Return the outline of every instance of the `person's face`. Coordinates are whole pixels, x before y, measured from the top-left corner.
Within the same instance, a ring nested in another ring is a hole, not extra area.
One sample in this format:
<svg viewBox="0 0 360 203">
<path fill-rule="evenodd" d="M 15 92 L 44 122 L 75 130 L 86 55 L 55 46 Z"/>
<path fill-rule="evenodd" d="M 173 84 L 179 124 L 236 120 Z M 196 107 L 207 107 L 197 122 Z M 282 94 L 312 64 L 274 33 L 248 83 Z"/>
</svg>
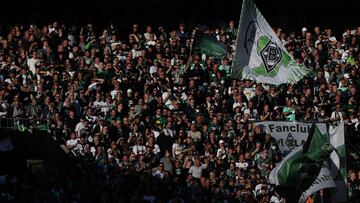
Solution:
<svg viewBox="0 0 360 203">
<path fill-rule="evenodd" d="M 265 149 L 262 153 L 262 157 L 265 158 L 269 157 L 268 156 L 268 151 L 266 150 Z"/>
<path fill-rule="evenodd" d="M 75 133 L 71 133 L 70 137 L 71 135 L 71 139 L 76 139 L 76 134 Z"/>
<path fill-rule="evenodd" d="M 149 34 L 150 33 L 152 32 L 152 28 L 149 26 L 147 26 L 146 30 Z"/>
<path fill-rule="evenodd" d="M 355 180 L 357 177 L 355 172 L 351 172 L 353 173 L 350 173 L 350 178 L 351 180 Z"/>
<path fill-rule="evenodd" d="M 200 159 L 197 159 L 195 162 L 196 166 L 200 166 L 201 162 L 200 163 Z"/>
<path fill-rule="evenodd" d="M 287 106 L 290 107 L 292 106 L 292 102 L 289 98 L 289 100 L 287 100 Z"/>
<path fill-rule="evenodd" d="M 159 167 L 159 171 L 162 171 L 160 172 L 164 171 L 164 164 L 160 164 Z"/>
<path fill-rule="evenodd" d="M 336 105 L 336 110 L 339 111 L 341 110 L 341 106 L 340 105 Z"/>
<path fill-rule="evenodd" d="M 142 139 L 137 139 L 137 145 L 142 145 Z"/>
<path fill-rule="evenodd" d="M 129 122 L 128 118 L 124 118 L 123 121 L 124 124 L 127 125 L 129 124 Z"/>
<path fill-rule="evenodd" d="M 215 179 L 215 173 L 214 172 L 210 172 L 209 176 L 211 180 L 212 179 Z"/>
</svg>

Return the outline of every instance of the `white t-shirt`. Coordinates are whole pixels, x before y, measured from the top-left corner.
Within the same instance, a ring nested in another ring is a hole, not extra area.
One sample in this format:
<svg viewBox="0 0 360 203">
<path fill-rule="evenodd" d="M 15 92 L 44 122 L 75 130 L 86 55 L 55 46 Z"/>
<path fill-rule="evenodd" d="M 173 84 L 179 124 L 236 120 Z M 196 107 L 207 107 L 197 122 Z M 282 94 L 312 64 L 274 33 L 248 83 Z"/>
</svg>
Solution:
<svg viewBox="0 0 360 203">
<path fill-rule="evenodd" d="M 38 59 L 30 58 L 29 60 L 28 58 L 27 65 L 29 66 L 30 72 L 31 70 L 34 75 L 35 73 L 35 65 L 39 60 Z"/>
<path fill-rule="evenodd" d="M 164 171 L 160 172 L 159 170 L 155 170 L 152 175 L 155 177 L 162 178 L 160 179 L 164 178 L 165 172 Z"/>
<path fill-rule="evenodd" d="M 69 139 L 71 140 L 67 140 L 66 144 L 67 148 L 68 146 L 72 146 L 76 144 L 78 144 L 79 139 Z"/>
<path fill-rule="evenodd" d="M 146 150 L 145 146 L 141 145 L 142 146 L 134 145 L 132 149 L 133 153 L 136 155 L 140 154 L 144 154 L 146 151 Z"/>
<path fill-rule="evenodd" d="M 194 178 L 198 178 L 198 180 L 201 176 L 202 172 L 202 170 L 207 167 L 205 167 L 202 165 L 198 167 L 194 165 L 190 167 L 189 172 L 190 173 L 191 173 Z"/>
<path fill-rule="evenodd" d="M 75 130 L 78 134 L 77 136 L 80 137 L 80 129 L 85 127 L 84 126 L 82 123 L 83 122 L 80 122 L 76 125 Z"/>
<path fill-rule="evenodd" d="M 176 143 L 175 142 L 172 146 L 172 148 L 175 156 L 176 154 L 176 156 L 180 155 L 183 150 L 183 148 L 180 144 Z"/>
</svg>

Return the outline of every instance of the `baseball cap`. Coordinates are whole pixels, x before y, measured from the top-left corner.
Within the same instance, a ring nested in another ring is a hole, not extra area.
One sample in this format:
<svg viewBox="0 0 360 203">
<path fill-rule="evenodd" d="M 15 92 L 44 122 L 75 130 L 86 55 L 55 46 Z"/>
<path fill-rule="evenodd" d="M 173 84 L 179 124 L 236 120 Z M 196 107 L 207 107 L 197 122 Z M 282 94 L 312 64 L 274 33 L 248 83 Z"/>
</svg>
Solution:
<svg viewBox="0 0 360 203">
<path fill-rule="evenodd" d="M 220 139 L 219 144 L 223 144 L 224 142 L 225 141 L 221 140 Z"/>
</svg>

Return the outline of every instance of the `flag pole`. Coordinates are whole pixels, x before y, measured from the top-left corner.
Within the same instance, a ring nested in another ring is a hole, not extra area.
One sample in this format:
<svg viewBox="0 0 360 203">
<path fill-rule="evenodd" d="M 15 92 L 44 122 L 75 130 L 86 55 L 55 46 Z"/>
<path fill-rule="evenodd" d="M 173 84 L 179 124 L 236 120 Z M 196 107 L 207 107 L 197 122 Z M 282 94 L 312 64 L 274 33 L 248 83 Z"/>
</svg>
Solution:
<svg viewBox="0 0 360 203">
<path fill-rule="evenodd" d="M 239 20 L 237 32 L 236 36 L 235 45 L 235 49 L 233 53 L 231 65 L 230 72 L 231 76 L 233 79 L 237 79 L 242 80 L 238 78 L 234 78 L 233 72 L 234 70 L 234 68 L 235 54 L 238 42 L 240 41 L 239 38 L 241 26 L 240 27 L 241 23 L 241 22 L 244 17 L 243 15 L 244 15 L 245 6 L 244 3 L 245 5 L 245 0 L 243 0 L 241 5 L 242 7 Z"/>
<path fill-rule="evenodd" d="M 195 27 L 194 30 L 193 29 L 191 38 L 190 47 L 190 51 L 187 62 L 185 69 L 186 72 L 189 67 L 190 63 L 190 58 L 192 58 L 193 46 L 194 42 L 197 29 Z"/>
</svg>

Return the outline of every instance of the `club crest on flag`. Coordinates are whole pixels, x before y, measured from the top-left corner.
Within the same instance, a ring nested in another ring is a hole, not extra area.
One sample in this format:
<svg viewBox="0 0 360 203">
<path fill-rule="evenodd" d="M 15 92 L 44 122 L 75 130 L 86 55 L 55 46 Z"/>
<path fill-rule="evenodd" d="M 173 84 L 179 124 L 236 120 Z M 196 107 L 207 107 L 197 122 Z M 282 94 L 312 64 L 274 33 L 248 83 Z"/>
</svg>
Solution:
<svg viewBox="0 0 360 203">
<path fill-rule="evenodd" d="M 295 147 L 295 139 L 290 132 L 286 138 L 285 143 L 285 145 L 291 150 L 293 150 Z"/>
</svg>

